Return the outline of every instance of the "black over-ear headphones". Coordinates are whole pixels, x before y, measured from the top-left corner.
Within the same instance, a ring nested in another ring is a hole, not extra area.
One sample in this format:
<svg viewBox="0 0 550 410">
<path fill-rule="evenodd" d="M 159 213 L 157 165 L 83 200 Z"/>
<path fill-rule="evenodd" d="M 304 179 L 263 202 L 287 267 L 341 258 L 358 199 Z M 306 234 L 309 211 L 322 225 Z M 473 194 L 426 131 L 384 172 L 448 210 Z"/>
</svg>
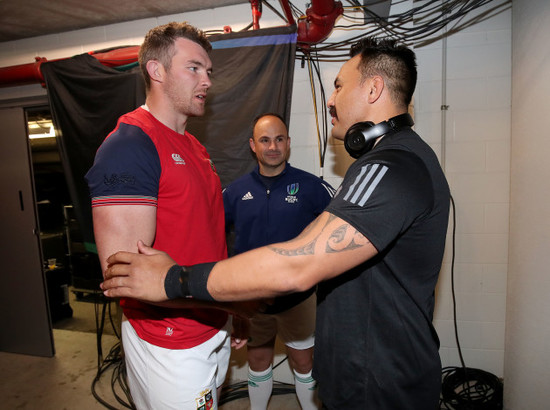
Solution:
<svg viewBox="0 0 550 410">
<path fill-rule="evenodd" d="M 369 121 L 361 122 L 355 124 L 350 127 L 346 133 L 344 140 L 344 144 L 347 151 L 353 158 L 358 158 L 372 149 L 377 139 L 391 131 L 399 129 L 403 127 L 409 127 L 415 124 L 410 114 L 404 113 L 377 124 Z"/>
</svg>

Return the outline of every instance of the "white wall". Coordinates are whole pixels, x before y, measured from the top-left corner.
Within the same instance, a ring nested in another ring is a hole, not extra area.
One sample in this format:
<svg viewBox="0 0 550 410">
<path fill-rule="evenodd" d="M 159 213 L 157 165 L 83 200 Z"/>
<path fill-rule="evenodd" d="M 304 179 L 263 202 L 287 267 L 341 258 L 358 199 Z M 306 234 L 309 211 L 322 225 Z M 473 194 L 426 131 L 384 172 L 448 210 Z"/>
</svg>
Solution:
<svg viewBox="0 0 550 410">
<path fill-rule="evenodd" d="M 431 144 L 445 164 L 445 168 L 457 206 L 457 223 L 455 280 L 460 340 L 467 367 L 481 368 L 502 377 L 504 358 L 504 335 L 508 247 L 509 182 L 511 79 L 511 14 L 510 9 L 489 20 L 475 25 L 449 38 L 447 44 L 447 76 L 442 78 L 443 45 L 441 41 L 429 46 L 418 48 L 419 82 L 415 96 L 416 129 L 427 142 Z M 231 25 L 235 31 L 245 26 L 251 21 L 249 4 L 113 25 L 5 43 L 0 43 L 0 67 L 32 62 L 37 55 L 51 60 L 102 48 L 132 44 L 140 44 L 146 31 L 159 24 L 174 20 L 185 20 L 205 30 Z M 320 171 L 315 120 L 312 107 L 308 72 L 296 62 L 290 131 L 292 138 L 292 164 L 319 175 Z M 437 292 L 435 323 L 441 339 L 441 355 L 444 366 L 460 366 L 454 337 L 450 277 L 451 248 L 449 239 L 443 270 Z M 344 151 L 341 142 L 330 141 L 323 175 L 332 185 L 338 186 L 351 160 Z M 38 85 L 0 89 L 0 100 L 46 92 Z M 341 63 L 322 63 L 323 85 L 329 95 L 332 91 L 332 83 Z M 444 134 L 441 130 L 442 86 L 447 90 L 447 126 Z M 262 27 L 282 24 L 265 6 Z M 332 34 L 330 41 L 359 33 L 337 30 Z M 277 380 L 285 379 L 286 368 L 275 374 Z M 244 372 L 236 366 L 232 375 L 242 376 Z M 305 11 L 305 1 L 293 1 Z"/>
<path fill-rule="evenodd" d="M 550 177 L 550 162 L 547 157 L 550 152 L 550 139 L 544 123 L 549 108 L 548 95 L 550 88 L 550 54 L 548 43 L 550 36 L 550 8 L 547 0 L 514 0 L 513 13 L 513 74 L 511 192 L 509 267 L 507 310 L 507 324 L 505 350 L 505 396 L 505 408 L 509 410 L 537 409 L 547 409 L 550 402 L 550 273 L 550 237 L 549 233 L 550 209 L 549 185 Z"/>
<path fill-rule="evenodd" d="M 438 153 L 448 179 L 456 208 L 456 247 L 454 273 L 459 337 L 466 366 L 486 370 L 499 376 L 503 373 L 508 234 L 511 80 L 511 11 L 502 14 L 450 36 L 445 45 L 443 41 L 417 49 L 419 65 L 419 82 L 415 96 L 415 113 L 418 131 Z M 437 288 L 437 304 L 434 322 L 441 339 L 440 353 L 444 365 L 460 365 L 454 331 L 451 286 L 451 237 L 449 233 L 444 265 Z M 444 58 L 446 54 L 446 76 L 443 77 Z M 445 116 L 446 126 L 442 132 L 442 116 Z M 441 105 L 448 105 L 448 110 L 442 110 Z"/>
</svg>

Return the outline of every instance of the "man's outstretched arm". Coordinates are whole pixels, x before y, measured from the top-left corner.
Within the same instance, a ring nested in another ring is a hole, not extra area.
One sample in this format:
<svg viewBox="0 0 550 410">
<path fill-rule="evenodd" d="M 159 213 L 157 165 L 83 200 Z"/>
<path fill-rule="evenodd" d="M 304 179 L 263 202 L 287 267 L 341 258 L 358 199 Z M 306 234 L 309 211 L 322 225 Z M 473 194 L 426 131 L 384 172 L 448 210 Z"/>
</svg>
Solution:
<svg viewBox="0 0 550 410">
<path fill-rule="evenodd" d="M 168 300 L 166 289 L 169 294 L 222 301 L 250 300 L 273 297 L 290 293 L 307 290 L 319 282 L 339 275 L 367 260 L 377 254 L 377 250 L 366 238 L 347 222 L 325 211 L 305 229 L 299 236 L 292 240 L 259 248 L 213 264 L 194 265 L 188 270 L 173 267 L 175 263 L 167 254 L 140 246 L 141 255 L 127 252 L 119 252 L 108 258 L 109 266 L 105 273 L 105 282 L 101 285 L 106 295 L 112 297 L 125 296 L 155 302 Z M 167 273 L 171 268 L 171 273 L 166 281 Z"/>
</svg>

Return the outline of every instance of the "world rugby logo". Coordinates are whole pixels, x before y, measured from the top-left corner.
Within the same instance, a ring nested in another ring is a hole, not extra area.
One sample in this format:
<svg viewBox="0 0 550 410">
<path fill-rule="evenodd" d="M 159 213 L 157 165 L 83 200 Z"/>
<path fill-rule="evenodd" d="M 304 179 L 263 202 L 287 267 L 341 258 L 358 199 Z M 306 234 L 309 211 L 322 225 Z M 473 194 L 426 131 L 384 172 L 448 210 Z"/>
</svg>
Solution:
<svg viewBox="0 0 550 410">
<path fill-rule="evenodd" d="M 285 200 L 288 203 L 294 203 L 298 202 L 298 199 L 296 195 L 298 193 L 299 189 L 299 184 L 297 183 L 292 183 L 294 184 L 287 185 L 287 194 L 288 194 Z"/>
</svg>

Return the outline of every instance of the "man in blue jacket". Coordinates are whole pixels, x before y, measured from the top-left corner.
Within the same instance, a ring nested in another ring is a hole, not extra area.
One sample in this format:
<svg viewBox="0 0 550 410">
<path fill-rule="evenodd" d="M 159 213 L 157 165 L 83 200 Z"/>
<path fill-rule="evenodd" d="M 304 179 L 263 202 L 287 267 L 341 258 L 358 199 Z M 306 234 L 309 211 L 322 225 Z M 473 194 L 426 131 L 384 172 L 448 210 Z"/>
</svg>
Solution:
<svg viewBox="0 0 550 410">
<path fill-rule="evenodd" d="M 223 192 L 226 226 L 234 229 L 234 255 L 259 247 L 293 238 L 321 213 L 331 200 L 334 190 L 330 185 L 310 173 L 291 167 L 287 161 L 290 149 L 290 139 L 284 120 L 277 114 L 270 113 L 261 115 L 254 120 L 253 135 L 250 139 L 250 147 L 257 157 L 258 165 L 252 172 L 241 177 L 229 185 Z M 247 353 L 249 365 L 248 388 L 252 410 L 266 410 L 273 385 L 272 369 L 275 339 L 277 334 L 285 344 L 290 365 L 294 373 L 297 396 L 303 410 L 315 409 L 315 381 L 312 376 L 316 300 L 313 287 L 307 291 L 275 298 L 266 311 L 250 319 L 250 335 L 247 345 Z"/>
</svg>

